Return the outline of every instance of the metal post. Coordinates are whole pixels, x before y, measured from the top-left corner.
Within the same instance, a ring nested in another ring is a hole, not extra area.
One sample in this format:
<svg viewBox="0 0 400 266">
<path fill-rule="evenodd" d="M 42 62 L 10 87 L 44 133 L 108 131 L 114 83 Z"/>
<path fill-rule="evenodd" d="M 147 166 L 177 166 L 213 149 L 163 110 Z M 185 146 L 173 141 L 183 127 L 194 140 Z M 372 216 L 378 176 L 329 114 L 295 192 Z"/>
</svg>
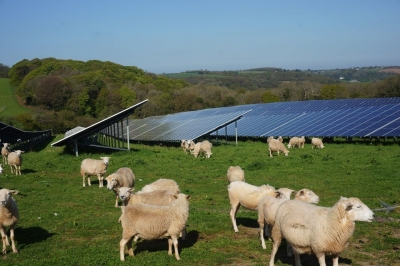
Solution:
<svg viewBox="0 0 400 266">
<path fill-rule="evenodd" d="M 127 133 L 126 132 L 127 143 L 127 147 L 129 151 L 130 149 L 130 145 L 129 141 L 130 143 L 129 134 L 129 121 L 128 117 L 126 117 L 126 121 L 127 129 L 126 127 Z"/>
<path fill-rule="evenodd" d="M 237 140 L 238 136 L 237 123 L 237 121 L 235 121 L 235 127 L 236 141 L 236 147 L 238 144 Z"/>
<path fill-rule="evenodd" d="M 76 139 L 75 141 L 75 153 L 77 157 L 78 155 L 78 144 Z"/>
</svg>

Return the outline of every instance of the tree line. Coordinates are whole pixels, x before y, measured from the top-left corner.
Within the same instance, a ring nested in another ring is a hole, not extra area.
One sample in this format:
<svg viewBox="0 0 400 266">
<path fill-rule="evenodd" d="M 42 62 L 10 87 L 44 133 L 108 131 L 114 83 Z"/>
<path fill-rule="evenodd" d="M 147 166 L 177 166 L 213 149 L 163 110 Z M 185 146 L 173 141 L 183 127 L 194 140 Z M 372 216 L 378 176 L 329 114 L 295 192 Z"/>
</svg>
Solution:
<svg viewBox="0 0 400 266">
<path fill-rule="evenodd" d="M 73 60 L 61 60 L 53 58 L 22 60 L 10 68 L 7 75 L 21 101 L 32 109 L 31 113 L 14 117 L 3 117 L 2 121 L 25 130 L 41 130 L 52 129 L 56 133 L 62 133 L 77 126 L 88 126 L 145 99 L 150 100 L 135 112 L 134 117 L 139 118 L 202 109 L 247 104 L 283 101 L 296 101 L 326 99 L 388 97 L 400 97 L 400 75 L 392 75 L 381 81 L 362 83 L 340 83 L 332 78 L 309 72 L 299 71 L 288 71 L 276 68 L 254 69 L 245 73 L 234 71 L 211 72 L 206 70 L 200 74 L 177 77 L 148 73 L 135 66 L 124 66 L 108 61 L 91 60 L 86 62 Z"/>
</svg>

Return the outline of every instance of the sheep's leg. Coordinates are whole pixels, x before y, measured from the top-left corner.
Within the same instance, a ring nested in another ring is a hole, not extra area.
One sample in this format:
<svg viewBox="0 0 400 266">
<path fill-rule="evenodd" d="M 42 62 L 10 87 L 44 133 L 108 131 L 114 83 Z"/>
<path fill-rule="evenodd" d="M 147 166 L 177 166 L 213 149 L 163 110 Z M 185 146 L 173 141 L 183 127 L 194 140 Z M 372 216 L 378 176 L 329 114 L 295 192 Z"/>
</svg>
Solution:
<svg viewBox="0 0 400 266">
<path fill-rule="evenodd" d="M 120 259 L 121 261 L 125 261 L 124 255 L 125 255 L 124 249 L 126 244 L 129 243 L 130 237 L 129 239 L 123 238 L 122 238 L 119 245 L 120 245 Z M 128 250 L 129 252 L 129 248 L 128 246 Z"/>
<path fill-rule="evenodd" d="M 323 253 L 316 253 L 317 259 L 318 257 L 319 265 L 322 266 L 326 266 L 325 259 L 325 254 Z M 296 252 L 294 252 L 295 257 L 296 256 Z M 298 266 L 302 266 L 300 265 L 295 265 Z M 299 256 L 300 258 L 300 255 Z"/>
<path fill-rule="evenodd" d="M 331 265 L 335 266 L 338 266 L 339 256 L 338 255 L 334 255 L 332 259 L 333 260 L 333 264 Z"/>
<path fill-rule="evenodd" d="M 274 266 L 275 264 L 274 265 L 275 256 L 277 252 L 281 242 L 281 237 L 280 232 L 278 232 L 274 234 L 274 240 L 271 255 L 269 266 Z"/>
<path fill-rule="evenodd" d="M 128 240 L 127 245 L 127 247 L 129 256 L 133 256 L 132 257 L 134 256 L 132 245 L 132 243 L 133 237 L 132 237 Z M 137 237 L 138 239 L 138 236 L 135 236 L 135 238 Z"/>
<path fill-rule="evenodd" d="M 238 203 L 236 204 L 231 204 L 231 209 L 230 214 L 232 222 L 234 229 L 235 232 L 237 233 L 239 231 L 236 223 L 236 214 L 240 206 L 240 204 Z"/>
<path fill-rule="evenodd" d="M 294 255 L 295 259 L 295 265 L 298 266 L 302 266 L 301 263 L 300 258 L 300 254 L 295 250 L 293 250 Z M 319 262 L 320 266 L 326 266 L 324 262 L 324 264 L 321 264 L 320 260 Z"/>
<path fill-rule="evenodd" d="M 88 187 L 89 186 L 91 186 L 90 176 L 87 176 Z"/>
<path fill-rule="evenodd" d="M 173 242 L 170 236 L 168 239 L 168 255 L 171 256 L 172 256 L 172 246 Z"/>
<path fill-rule="evenodd" d="M 287 255 L 288 257 L 292 257 L 293 255 L 293 250 L 289 243 L 287 243 Z"/>
<path fill-rule="evenodd" d="M 20 174 L 18 175 L 21 175 L 21 171 L 20 166 L 16 166 L 17 170 L 15 171 Z"/>
<path fill-rule="evenodd" d="M 18 253 L 18 252 L 15 245 L 14 236 L 14 228 L 12 228 L 14 227 L 10 228 L 10 234 L 11 244 L 13 252 L 14 253 Z"/>
<path fill-rule="evenodd" d="M 116 199 L 115 207 L 118 207 L 118 196 L 117 194 Z"/>
<path fill-rule="evenodd" d="M 13 165 L 10 164 L 10 165 L 11 174 L 15 173 L 13 171 Z"/>
<path fill-rule="evenodd" d="M 273 157 L 271 149 L 269 149 L 270 158 L 271 157 Z"/>
<path fill-rule="evenodd" d="M 185 226 L 182 231 L 180 235 L 182 238 L 182 240 L 186 240 L 187 231 L 186 230 L 186 226 Z"/>
<path fill-rule="evenodd" d="M 178 247 L 178 240 L 176 235 L 172 235 L 174 236 L 171 236 L 173 244 L 174 244 L 175 254 L 175 258 L 178 260 L 180 260 L 179 252 Z"/>
<path fill-rule="evenodd" d="M 5 255 L 6 253 L 6 246 L 9 245 L 7 237 L 7 235 L 6 235 L 3 227 L 0 227 L 0 231 L 2 239 L 3 246 L 2 250 L 2 254 Z"/>
</svg>

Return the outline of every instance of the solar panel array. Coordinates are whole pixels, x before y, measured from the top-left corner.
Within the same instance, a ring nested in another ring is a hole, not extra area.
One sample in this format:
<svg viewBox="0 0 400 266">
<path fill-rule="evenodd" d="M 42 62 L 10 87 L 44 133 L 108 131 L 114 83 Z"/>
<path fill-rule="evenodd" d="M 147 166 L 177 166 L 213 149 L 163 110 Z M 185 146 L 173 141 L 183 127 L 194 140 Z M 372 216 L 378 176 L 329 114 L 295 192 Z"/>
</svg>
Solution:
<svg viewBox="0 0 400 266">
<path fill-rule="evenodd" d="M 322 100 L 243 105 L 230 107 L 216 108 L 174 114 L 129 121 L 129 139 L 143 141 L 174 141 L 182 139 L 195 139 L 207 134 L 235 136 L 237 131 L 239 137 L 297 136 L 342 137 L 400 137 L 400 98 L 373 98 L 365 99 Z M 237 129 L 235 124 L 237 120 Z"/>
</svg>

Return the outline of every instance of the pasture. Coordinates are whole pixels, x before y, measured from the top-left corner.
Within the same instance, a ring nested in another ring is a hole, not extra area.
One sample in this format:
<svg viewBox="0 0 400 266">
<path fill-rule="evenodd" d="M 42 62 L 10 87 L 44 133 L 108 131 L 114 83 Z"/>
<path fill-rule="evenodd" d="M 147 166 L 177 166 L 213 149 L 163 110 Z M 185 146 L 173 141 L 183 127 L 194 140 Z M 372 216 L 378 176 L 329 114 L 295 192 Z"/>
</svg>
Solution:
<svg viewBox="0 0 400 266">
<path fill-rule="evenodd" d="M 236 218 L 240 233 L 234 233 L 229 214 L 230 207 L 228 198 L 226 173 L 229 166 L 239 165 L 244 169 L 246 182 L 256 185 L 269 184 L 277 188 L 286 187 L 294 189 L 309 188 L 320 196 L 319 206 L 333 206 L 340 196 L 358 197 L 372 209 L 382 208 L 378 198 L 391 205 L 398 205 L 400 193 L 400 145 L 392 140 L 370 143 L 362 141 L 349 143 L 339 140 L 321 150 L 312 149 L 308 141 L 303 149 L 291 149 L 289 156 L 269 157 L 265 141 L 240 141 L 236 147 L 233 143 L 214 143 L 213 154 L 210 159 L 198 158 L 184 154 L 180 147 L 176 146 L 131 144 L 131 152 L 81 151 L 78 157 L 66 153 L 64 148 L 52 148 L 49 144 L 63 137 L 58 135 L 48 143 L 23 155 L 22 176 L 11 175 L 9 165 L 3 165 L 4 171 L 0 178 L 0 187 L 19 190 L 19 194 L 14 196 L 20 210 L 20 221 L 15 232 L 18 254 L 12 254 L 10 246 L 1 258 L 1 265 L 200 265 L 266 265 L 269 261 L 272 243 L 267 241 L 267 250 L 262 250 L 258 234 L 257 213 L 240 208 Z M 121 226 L 117 221 L 121 213 L 120 209 L 114 207 L 115 201 L 114 194 L 105 187 L 99 189 L 97 177 L 92 177 L 92 186 L 82 187 L 82 178 L 79 173 L 80 162 L 85 158 L 97 158 L 101 156 L 111 156 L 107 174 L 111 174 L 121 167 L 130 167 L 136 175 L 136 190 L 160 178 L 170 178 L 177 181 L 183 193 L 191 195 L 187 241 L 179 240 L 181 262 L 167 255 L 167 240 L 139 241 L 134 247 L 135 258 L 126 256 L 126 262 L 119 261 L 119 243 L 122 232 Z M 400 208 L 393 212 L 375 212 L 377 219 L 373 223 L 358 222 L 349 246 L 340 256 L 339 265 L 363 266 L 372 265 L 400 265 Z M 286 246 L 282 245 L 278 252 L 276 265 L 293 265 L 293 259 L 286 257 Z M 302 255 L 302 265 L 319 265 L 314 255 Z M 327 265 L 332 263 L 328 256 Z"/>
<path fill-rule="evenodd" d="M 29 109 L 25 108 L 18 103 L 17 97 L 14 91 L 14 88 L 10 83 L 9 79 L 5 78 L 0 78 L 0 115 L 1 117 L 8 116 L 16 116 L 20 114 L 24 114 L 29 112 Z"/>
</svg>

